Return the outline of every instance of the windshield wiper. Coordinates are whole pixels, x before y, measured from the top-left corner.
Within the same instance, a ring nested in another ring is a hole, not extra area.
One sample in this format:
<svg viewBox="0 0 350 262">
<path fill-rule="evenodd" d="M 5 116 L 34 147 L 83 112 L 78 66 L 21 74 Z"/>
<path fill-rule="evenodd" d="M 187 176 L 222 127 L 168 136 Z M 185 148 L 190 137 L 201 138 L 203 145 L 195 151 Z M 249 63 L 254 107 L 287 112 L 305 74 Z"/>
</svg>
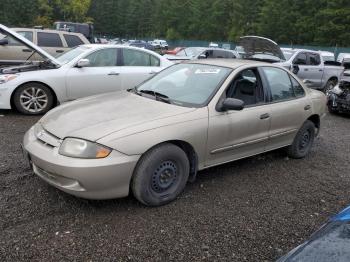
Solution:
<svg viewBox="0 0 350 262">
<path fill-rule="evenodd" d="M 160 93 L 153 90 L 139 90 L 135 89 L 135 92 L 140 95 L 142 94 L 146 94 L 154 96 L 157 101 L 160 101 L 171 104 L 171 101 L 168 96 L 165 95 Z"/>
</svg>

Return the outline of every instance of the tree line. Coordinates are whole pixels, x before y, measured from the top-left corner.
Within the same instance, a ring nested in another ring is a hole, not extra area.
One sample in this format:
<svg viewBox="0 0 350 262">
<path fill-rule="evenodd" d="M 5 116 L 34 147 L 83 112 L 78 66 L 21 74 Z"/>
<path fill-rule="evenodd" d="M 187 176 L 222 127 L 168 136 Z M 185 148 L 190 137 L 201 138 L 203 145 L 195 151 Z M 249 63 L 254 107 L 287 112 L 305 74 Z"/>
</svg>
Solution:
<svg viewBox="0 0 350 262">
<path fill-rule="evenodd" d="M 79 22 L 85 22 L 89 21 L 94 23 L 96 32 L 111 35 L 129 38 L 156 38 L 160 37 L 172 40 L 186 39 L 191 40 L 236 41 L 239 36 L 246 35 L 258 35 L 268 37 L 282 44 L 320 45 L 329 46 L 350 46 L 350 0 L 344 0 L 207 0 L 178 0 L 174 1 L 164 0 L 0 0 L 0 23 L 12 26 L 24 26 L 43 25 L 50 28 L 55 20 L 61 20 Z"/>
</svg>

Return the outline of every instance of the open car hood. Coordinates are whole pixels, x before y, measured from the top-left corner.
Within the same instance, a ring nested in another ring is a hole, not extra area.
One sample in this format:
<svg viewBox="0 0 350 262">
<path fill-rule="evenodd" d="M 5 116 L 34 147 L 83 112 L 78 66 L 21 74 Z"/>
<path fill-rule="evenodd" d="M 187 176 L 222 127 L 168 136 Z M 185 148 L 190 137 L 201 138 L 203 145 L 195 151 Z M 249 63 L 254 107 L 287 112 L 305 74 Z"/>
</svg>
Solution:
<svg viewBox="0 0 350 262">
<path fill-rule="evenodd" d="M 51 61 L 52 63 L 56 65 L 60 65 L 60 62 L 48 53 L 30 41 L 24 37 L 16 33 L 16 32 L 1 24 L 0 25 L 0 34 L 10 36 L 31 49 L 36 51 L 37 53 Z"/>
<path fill-rule="evenodd" d="M 278 62 L 285 61 L 285 57 L 284 57 L 283 53 L 277 43 L 267 38 L 256 36 L 245 36 L 240 38 L 239 42 L 239 46 L 241 46 L 244 51 L 243 58 L 252 59 L 263 60 L 271 62 Z"/>
</svg>

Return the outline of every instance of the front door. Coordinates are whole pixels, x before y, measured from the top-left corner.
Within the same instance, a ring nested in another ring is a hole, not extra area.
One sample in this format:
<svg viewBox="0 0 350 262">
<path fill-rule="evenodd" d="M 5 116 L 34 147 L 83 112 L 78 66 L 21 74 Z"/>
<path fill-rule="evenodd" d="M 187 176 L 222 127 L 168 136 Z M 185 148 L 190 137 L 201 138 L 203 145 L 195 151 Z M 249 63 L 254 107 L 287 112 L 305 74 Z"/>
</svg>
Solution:
<svg viewBox="0 0 350 262">
<path fill-rule="evenodd" d="M 72 67 L 68 72 L 66 76 L 66 80 L 67 92 L 69 99 L 73 100 L 82 97 L 114 91 L 118 91 L 122 89 L 121 82 L 121 70 L 119 66 L 117 66 L 117 58 L 118 48 L 106 48 L 104 49 L 100 49 L 85 57 L 85 59 L 89 59 L 90 65 L 82 68 Z"/>
<path fill-rule="evenodd" d="M 270 127 L 270 106 L 265 103 L 265 94 L 259 74 L 256 68 L 242 70 L 228 87 L 224 95 L 227 98 L 234 98 L 243 100 L 245 104 L 245 108 L 240 111 L 231 111 L 219 112 L 214 109 L 209 109 L 208 151 L 206 166 L 210 166 L 242 158 L 264 152 L 267 144 L 269 127 Z"/>
</svg>

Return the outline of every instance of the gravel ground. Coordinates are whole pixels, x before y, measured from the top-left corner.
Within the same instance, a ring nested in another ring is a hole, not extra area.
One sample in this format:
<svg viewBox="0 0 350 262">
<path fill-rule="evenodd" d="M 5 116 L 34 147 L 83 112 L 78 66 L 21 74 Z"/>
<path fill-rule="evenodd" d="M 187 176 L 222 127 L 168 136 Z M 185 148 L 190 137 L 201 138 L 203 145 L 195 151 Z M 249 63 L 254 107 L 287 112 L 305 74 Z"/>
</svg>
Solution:
<svg viewBox="0 0 350 262">
<path fill-rule="evenodd" d="M 320 136 L 316 141 L 311 153 L 305 160 L 289 160 L 282 151 L 278 151 L 216 167 L 199 173 L 197 181 L 187 186 L 185 191 L 177 201 L 159 208 L 148 208 L 141 205 L 132 197 L 109 201 L 87 201 L 70 196 L 51 187 L 32 174 L 22 159 L 20 145 L 24 132 L 39 118 L 22 116 L 6 111 L 0 111 L 0 261 L 26 261 L 30 260 L 43 261 L 272 261 L 302 242 L 314 231 L 324 223 L 329 216 L 339 211 L 350 203 L 350 145 L 350 118 L 345 116 L 327 116 Z"/>
</svg>

